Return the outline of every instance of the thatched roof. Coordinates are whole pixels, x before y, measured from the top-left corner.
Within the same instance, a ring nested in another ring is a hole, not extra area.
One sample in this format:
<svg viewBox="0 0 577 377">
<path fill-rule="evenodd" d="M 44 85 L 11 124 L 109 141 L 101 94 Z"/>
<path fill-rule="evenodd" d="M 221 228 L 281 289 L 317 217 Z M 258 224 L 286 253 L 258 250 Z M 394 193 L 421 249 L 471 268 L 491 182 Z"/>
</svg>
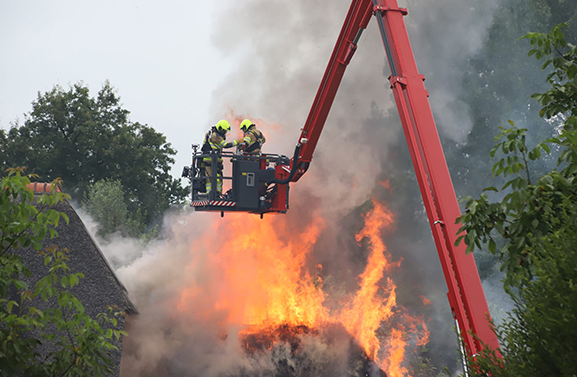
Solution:
<svg viewBox="0 0 577 377">
<path fill-rule="evenodd" d="M 69 224 L 61 220 L 57 228 L 58 236 L 52 239 L 46 237 L 42 244 L 45 248 L 53 245 L 70 250 L 68 265 L 72 272 L 82 272 L 84 276 L 79 285 L 75 286 L 71 291 L 85 307 L 85 311 L 94 319 L 98 313 L 107 312 L 107 306 L 115 305 L 128 314 L 135 314 L 139 313 L 129 297 L 127 290 L 118 278 L 71 204 L 65 201 L 51 208 L 66 214 L 69 219 Z M 48 273 L 42 257 L 37 255 L 36 251 L 31 248 L 27 248 L 16 251 L 22 256 L 32 275 L 29 283 L 33 284 Z M 36 196 L 51 192 L 51 185 L 35 183 L 28 186 L 34 191 Z M 118 375 L 122 348 L 122 341 L 115 341 L 114 344 L 119 348 L 112 356 L 116 366 L 114 375 Z M 124 320 L 119 318 L 119 328 L 124 330 Z M 47 304 L 41 302 L 32 303 L 41 308 Z"/>
<path fill-rule="evenodd" d="M 136 314 L 137 310 L 129 298 L 127 290 L 117 277 L 112 268 L 92 237 L 82 221 L 70 203 L 64 202 L 56 205 L 53 209 L 65 213 L 69 219 L 69 224 L 61 221 L 57 229 L 58 237 L 51 239 L 47 237 L 43 242 L 44 247 L 55 245 L 61 248 L 66 248 L 70 250 L 70 260 L 68 264 L 72 272 L 82 272 L 85 276 L 80 285 L 74 288 L 73 292 L 76 296 L 87 308 L 87 312 L 92 314 L 88 307 L 95 308 L 98 313 L 104 311 L 107 305 L 116 305 L 129 314 Z M 22 255 L 33 274 L 38 273 L 38 277 L 47 274 L 42 258 L 39 258 L 34 251 Z M 51 191 L 49 184 L 39 183 L 30 184 L 36 195 L 40 195 Z"/>
</svg>

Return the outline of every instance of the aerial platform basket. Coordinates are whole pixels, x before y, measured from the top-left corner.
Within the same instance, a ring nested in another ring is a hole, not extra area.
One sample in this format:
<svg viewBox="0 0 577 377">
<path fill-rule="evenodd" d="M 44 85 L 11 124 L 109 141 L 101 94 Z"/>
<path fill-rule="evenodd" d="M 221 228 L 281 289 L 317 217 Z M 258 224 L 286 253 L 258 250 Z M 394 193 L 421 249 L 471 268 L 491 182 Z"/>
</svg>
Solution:
<svg viewBox="0 0 577 377">
<path fill-rule="evenodd" d="M 270 154 L 255 156 L 229 152 L 216 153 L 199 151 L 199 145 L 193 145 L 192 165 L 184 167 L 182 176 L 190 180 L 192 195 L 191 205 L 197 211 L 216 211 L 221 213 L 233 211 L 261 214 L 268 213 L 284 213 L 288 210 L 289 184 L 281 182 L 290 174 L 290 160 L 286 156 Z M 227 176 L 225 170 L 223 176 L 218 176 L 219 164 L 222 170 L 224 161 L 230 161 L 232 168 L 232 176 Z M 216 190 L 219 179 L 223 184 L 227 181 L 231 181 L 230 188 L 226 193 L 220 193 Z M 206 186 L 207 181 L 211 183 L 212 190 L 207 193 Z M 211 176 L 207 175 L 207 166 L 211 167 Z"/>
</svg>

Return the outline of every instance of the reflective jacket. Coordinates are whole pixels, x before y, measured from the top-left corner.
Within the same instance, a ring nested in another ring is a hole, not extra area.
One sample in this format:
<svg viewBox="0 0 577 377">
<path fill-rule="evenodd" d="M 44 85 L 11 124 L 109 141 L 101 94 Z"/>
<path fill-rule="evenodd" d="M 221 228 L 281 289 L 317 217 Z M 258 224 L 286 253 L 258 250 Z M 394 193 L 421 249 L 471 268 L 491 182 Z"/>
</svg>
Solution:
<svg viewBox="0 0 577 377">
<path fill-rule="evenodd" d="M 226 136 L 218 132 L 214 126 L 205 135 L 203 145 L 201 150 L 205 153 L 212 151 L 216 153 L 220 153 L 224 148 L 228 148 L 236 146 L 239 143 L 236 139 L 231 142 L 226 143 Z M 202 160 L 210 162 L 211 161 L 211 157 L 204 157 Z M 222 157 L 219 157 L 217 161 L 222 162 Z"/>
<path fill-rule="evenodd" d="M 261 131 L 257 130 L 255 126 L 251 126 L 244 134 L 243 142 L 246 143 L 246 147 L 244 149 L 245 152 L 251 154 L 259 154 L 263 144 L 267 141 Z"/>
</svg>

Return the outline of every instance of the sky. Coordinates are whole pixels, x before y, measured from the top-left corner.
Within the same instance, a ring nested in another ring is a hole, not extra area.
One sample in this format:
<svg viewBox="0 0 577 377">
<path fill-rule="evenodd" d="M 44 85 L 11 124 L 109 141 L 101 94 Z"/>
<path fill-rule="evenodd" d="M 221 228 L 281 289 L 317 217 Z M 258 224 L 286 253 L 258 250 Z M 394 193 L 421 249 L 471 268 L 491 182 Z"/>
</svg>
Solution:
<svg viewBox="0 0 577 377">
<path fill-rule="evenodd" d="M 221 84 L 233 65 L 214 45 L 210 37 L 223 18 L 218 19 L 219 2 L 174 0 L 157 1 L 147 0 L 112 0 L 84 1 L 66 0 L 32 1 L 0 0 L 0 117 L 0 127 L 7 129 L 18 119 L 22 122 L 25 114 L 32 110 L 32 103 L 39 95 L 58 85 L 67 90 L 70 85 L 81 82 L 88 86 L 93 97 L 107 79 L 116 90 L 124 107 L 131 112 L 130 120 L 149 125 L 165 135 L 177 152 L 172 174 L 179 177 L 184 165 L 190 165 L 192 143 L 198 143 L 207 128 L 218 121 L 209 115 L 211 96 L 215 88 Z"/>
</svg>

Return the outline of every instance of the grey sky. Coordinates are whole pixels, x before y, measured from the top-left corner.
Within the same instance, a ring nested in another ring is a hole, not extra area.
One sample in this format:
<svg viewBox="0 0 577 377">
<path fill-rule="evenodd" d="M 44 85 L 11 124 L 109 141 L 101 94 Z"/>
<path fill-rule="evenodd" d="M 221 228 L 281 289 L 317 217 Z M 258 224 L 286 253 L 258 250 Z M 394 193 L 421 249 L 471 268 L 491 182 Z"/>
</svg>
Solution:
<svg viewBox="0 0 577 377">
<path fill-rule="evenodd" d="M 131 112 L 130 120 L 145 123 L 166 135 L 168 140 L 178 152 L 173 170 L 174 175 L 179 176 L 182 166 L 190 163 L 190 144 L 203 136 L 203 131 L 216 120 L 208 118 L 211 94 L 230 70 L 232 65 L 227 63 L 223 55 L 211 46 L 210 36 L 217 22 L 218 2 L 173 0 L 156 1 L 150 0 L 115 0 L 82 1 L 66 0 L 34 1 L 0 0 L 0 127 L 7 129 L 17 119 L 23 120 L 23 114 L 31 111 L 31 102 L 37 98 L 37 93 L 49 91 L 56 83 L 66 89 L 70 85 L 81 81 L 90 87 L 92 96 L 96 94 L 105 80 L 109 80 L 120 96 L 124 107 Z"/>
</svg>

